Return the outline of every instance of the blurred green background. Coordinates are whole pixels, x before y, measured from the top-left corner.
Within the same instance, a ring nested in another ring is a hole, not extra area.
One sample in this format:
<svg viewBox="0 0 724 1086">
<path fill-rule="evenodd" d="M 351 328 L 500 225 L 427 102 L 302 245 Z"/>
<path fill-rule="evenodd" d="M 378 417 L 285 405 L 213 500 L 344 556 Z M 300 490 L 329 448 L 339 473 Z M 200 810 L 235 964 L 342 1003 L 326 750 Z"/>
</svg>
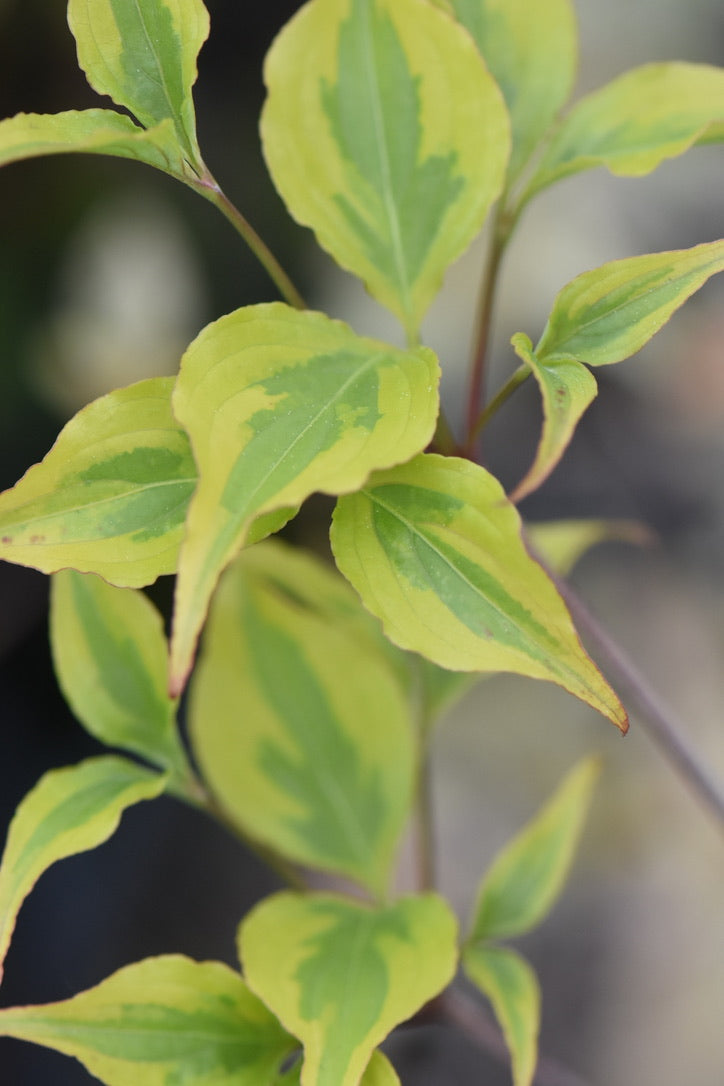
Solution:
<svg viewBox="0 0 724 1086">
<path fill-rule="evenodd" d="M 533 813 L 579 754 L 599 749 L 607 767 L 571 886 L 545 928 L 521 944 L 540 972 L 544 995 L 543 1048 L 600 1086 L 708 1086 L 722 1081 L 724 1057 L 724 858 L 720 834 L 634 721 L 625 741 L 611 726 L 552 686 L 501 676 L 481 684 L 438 731 L 435 764 L 440 879 L 462 916 L 469 908 L 477 879 L 496 849 Z M 47 451 L 61 426 L 80 406 L 111 388 L 154 373 L 173 373 L 185 345 L 206 322 L 240 305 L 275 297 L 267 278 L 215 210 L 164 176 L 120 159 L 65 156 L 19 164 L 0 172 L 0 484 L 10 486 Z M 657 544 L 645 550 L 612 543 L 592 551 L 573 576 L 581 592 L 681 717 L 691 742 L 724 779 L 724 279 L 709 283 L 636 359 L 599 373 L 601 391 L 558 472 L 522 509 L 532 519 L 601 515 L 640 520 L 656 532 Z M 168 800 L 130 812 L 110 844 L 49 871 L 22 912 L 1 995 L 4 1004 L 65 998 L 130 960 L 168 951 L 233 960 L 233 934 L 240 915 L 275 881 L 232 841 Z M 491 388 L 515 365 L 507 342 L 515 330 L 538 336 L 559 286 L 586 268 L 634 253 L 694 245 L 724 234 L 724 148 L 699 149 L 641 181 L 615 179 L 602 172 L 571 179 L 539 197 L 526 214 L 503 271 Z M 209 0 L 213 34 L 201 55 L 197 100 L 201 145 L 211 170 L 285 264 L 311 303 L 349 321 L 360 332 L 400 339 L 392 321 L 288 219 L 266 175 L 257 139 L 262 57 L 275 32 L 298 5 L 290 0 Z M 96 749 L 62 706 L 50 671 L 46 626 L 47 579 L 0 563 L 0 695 L 2 707 L 0 810 L 4 826 L 17 802 L 46 768 L 71 762 Z M 632 66 L 661 58 L 724 63 L 724 6 L 717 0 L 578 0 L 582 40 L 579 94 Z M 0 116 L 98 105 L 77 68 L 62 0 L 0 0 Z M 443 1029 L 409 1031 L 392 1042 L 391 1053 L 406 1086 L 461 1086 L 506 1083 L 507 1075 L 457 1036 Z M 426 339 L 439 352 L 445 373 L 443 393 L 451 418 L 458 418 L 482 251 L 477 245 L 452 270 L 426 324 Z M 519 480 L 535 448 L 539 415 L 535 389 L 525 387 L 496 419 L 485 439 L 488 462 L 507 486 Z M 71 1060 L 0 1040 L 0 1080 L 10 1086 L 81 1086 L 91 1078 Z M 313 500 L 293 530 L 302 542 L 323 546 L 329 503 Z"/>
</svg>

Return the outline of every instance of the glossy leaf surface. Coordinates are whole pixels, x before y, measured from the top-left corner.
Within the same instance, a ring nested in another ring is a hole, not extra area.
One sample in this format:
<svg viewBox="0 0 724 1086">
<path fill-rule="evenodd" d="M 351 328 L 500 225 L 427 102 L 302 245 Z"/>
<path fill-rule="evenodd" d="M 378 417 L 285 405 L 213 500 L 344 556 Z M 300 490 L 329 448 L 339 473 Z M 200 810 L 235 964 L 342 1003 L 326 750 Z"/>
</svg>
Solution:
<svg viewBox="0 0 724 1086">
<path fill-rule="evenodd" d="M 35 1042 L 79 1059 L 89 1072 L 107 1086 L 167 1086 L 191 1083 L 195 1086 L 271 1086 L 281 1062 L 297 1045 L 258 999 L 248 989 L 239 975 L 220 962 L 199 963 L 178 955 L 168 955 L 129 965 L 90 989 L 66 1001 L 43 1006 L 10 1008 L 0 1011 L 0 1034 Z"/>
<path fill-rule="evenodd" d="M 465 973 L 489 999 L 502 1030 L 511 1056 L 513 1079 L 513 1086 L 528 1086 L 532 1083 L 537 1061 L 538 1036 L 540 1025 L 541 994 L 536 975 L 528 963 L 518 954 L 510 949 L 477 945 L 464 948 L 462 960 Z"/>
<path fill-rule="evenodd" d="M 541 364 L 560 354 L 569 355 L 591 365 L 611 364 L 629 357 L 646 344 L 680 306 L 713 275 L 724 269 L 724 239 L 686 249 L 647 254 L 609 263 L 578 276 L 562 289 L 555 300 L 550 317 L 535 352 Z"/>
<path fill-rule="evenodd" d="M 570 0 L 449 0 L 448 6 L 473 37 L 492 74 L 502 91 L 511 117 L 513 142 L 509 171 L 509 180 L 515 179 L 569 97 L 576 71 L 577 37 L 575 14 Z"/>
<path fill-rule="evenodd" d="M 651 172 L 665 159 L 679 155 L 701 139 L 705 140 L 711 125 L 718 130 L 724 117 L 724 69 L 705 65 L 669 62 L 647 65 L 631 70 L 578 102 L 562 123 L 547 149 L 528 191 L 530 195 L 565 177 L 599 166 L 606 166 L 612 173 L 623 176 L 640 176 Z M 718 131 L 712 131 L 712 138 L 718 138 Z"/>
<path fill-rule="evenodd" d="M 153 798 L 163 791 L 166 779 L 119 757 L 108 756 L 86 760 L 78 765 L 47 772 L 19 804 L 10 826 L 0 868 L 0 975 L 20 907 L 39 877 L 56 861 L 96 847 L 113 835 L 124 809 L 142 800 Z"/>
<path fill-rule="evenodd" d="M 618 700 L 582 648 L 562 599 L 539 565 L 529 557 L 522 542 L 520 518 L 495 478 L 483 469 L 458 458 L 423 455 L 399 467 L 375 474 L 359 493 L 341 498 L 336 507 L 331 538 L 337 565 L 359 593 L 365 605 L 382 620 L 387 635 L 394 643 L 425 655 L 439 665 L 456 670 L 513 672 L 556 682 L 626 729 L 626 714 Z"/>
<path fill-rule="evenodd" d="M 248 834 L 289 859 L 349 876 L 379 894 L 386 890 L 391 861 L 411 803 L 416 756 L 410 713 L 401 687 L 381 651 L 279 587 L 279 577 L 268 577 L 253 560 L 263 544 L 244 555 L 226 574 L 215 597 L 192 690 L 191 723 L 194 748 L 206 780 L 231 817 Z M 283 566 L 287 549 L 270 545 L 271 555 Z"/>
<path fill-rule="evenodd" d="M 438 362 L 430 350 L 402 351 L 381 342 L 356 336 L 348 326 L 317 313 L 296 311 L 280 303 L 243 308 L 209 325 L 189 348 L 183 360 L 173 400 L 176 415 L 190 434 L 201 481 L 192 501 L 180 560 L 172 643 L 172 684 L 178 693 L 189 671 L 197 637 L 219 574 L 245 543 L 250 523 L 259 514 L 299 503 L 316 490 L 333 495 L 356 489 L 373 469 L 407 459 L 426 445 L 434 431 L 438 407 Z"/>
<path fill-rule="evenodd" d="M 130 118 L 110 110 L 93 109 L 84 111 L 69 111 L 51 115 L 35 114 L 20 114 L 0 122 L 0 165 L 44 155 L 75 152 L 98 153 L 137 160 L 176 176 L 183 174 L 184 167 L 171 121 L 163 122 L 147 131 L 139 128 Z"/>
<path fill-rule="evenodd" d="M 120 106 L 127 108 L 145 127 L 151 128 L 168 118 L 174 123 L 178 143 L 192 164 L 200 163 L 195 127 L 195 117 L 191 90 L 197 76 L 196 59 L 209 31 L 208 13 L 200 0 L 68 0 L 68 21 L 77 44 L 78 60 L 92 87 L 101 94 L 108 95 Z"/>
<path fill-rule="evenodd" d="M 582 761 L 568 774 L 553 796 L 535 817 L 498 854 L 480 885 L 471 928 L 470 942 L 520 935 L 529 931 L 545 917 L 558 897 L 569 872 L 585 821 L 600 767 L 597 759 L 590 758 Z"/>
<path fill-rule="evenodd" d="M 466 248 L 483 224 L 487 211 L 501 190 L 509 149 L 509 124 L 502 97 L 469 36 L 453 21 L 421 0 L 313 0 L 299 11 L 277 38 L 266 60 L 265 77 L 269 94 L 262 118 L 263 147 L 273 180 L 294 218 L 313 229 L 318 239 L 340 265 L 362 278 L 373 296 L 398 316 L 412 340 L 449 264 Z"/>
<path fill-rule="evenodd" d="M 549 355 L 542 363 L 538 358 L 528 337 L 518 332 L 511 341 L 519 357 L 530 367 L 541 392 L 544 419 L 541 436 L 532 466 L 510 496 L 511 501 L 518 502 L 542 484 L 559 462 L 575 431 L 578 422 L 597 393 L 597 383 L 588 369 L 570 355 Z"/>
<path fill-rule="evenodd" d="M 66 568 L 98 573 L 111 583 L 137 587 L 151 583 L 160 575 L 174 572 L 189 499 L 198 479 L 187 436 L 170 413 L 171 378 L 154 378 L 116 391 L 89 404 L 70 420 L 42 462 L 30 468 L 16 486 L 0 495 L 0 558 L 51 573 Z"/>
<path fill-rule="evenodd" d="M 166 769 L 185 775 L 187 763 L 175 724 L 176 702 L 167 695 L 167 649 L 161 615 L 144 594 L 136 590 L 113 587 L 98 577 L 67 570 L 54 575 L 52 580 L 50 627 L 54 666 L 61 689 L 74 713 L 90 733 L 107 744 L 131 751 Z"/>
<path fill-rule="evenodd" d="M 274 1012 L 287 1029 L 304 1043 L 305 1059 L 301 1080 L 303 1086 L 356 1086 L 373 1050 L 395 1026 L 409 1017 L 450 982 L 456 967 L 456 921 L 447 904 L 434 894 L 401 899 L 386 908 L 374 909 L 351 900 L 327 894 L 305 895 L 283 893 L 268 899 L 251 912 L 240 927 L 240 954 L 248 984 Z"/>
</svg>

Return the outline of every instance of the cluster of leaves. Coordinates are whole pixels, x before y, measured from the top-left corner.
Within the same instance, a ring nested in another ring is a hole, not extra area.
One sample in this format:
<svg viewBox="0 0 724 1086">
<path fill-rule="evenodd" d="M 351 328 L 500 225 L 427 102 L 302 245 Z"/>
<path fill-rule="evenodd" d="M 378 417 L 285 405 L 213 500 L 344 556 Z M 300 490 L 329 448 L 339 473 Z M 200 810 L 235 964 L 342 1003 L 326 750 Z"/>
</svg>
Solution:
<svg viewBox="0 0 724 1086">
<path fill-rule="evenodd" d="M 557 464 L 597 387 L 590 367 L 618 362 L 638 350 L 708 277 L 724 268 L 724 241 L 619 261 L 579 276 L 560 292 L 537 346 L 521 332 L 512 341 L 521 362 L 513 383 L 532 375 L 542 391 L 543 427 L 534 463 L 511 497 L 474 458 L 450 454 L 471 447 L 486 414 L 473 402 L 470 431 L 457 451 L 439 414 L 439 359 L 419 341 L 420 322 L 448 267 L 493 215 L 491 238 L 499 258 L 529 199 L 559 179 L 601 165 L 628 177 L 647 173 L 669 156 L 724 135 L 724 71 L 670 63 L 636 69 L 558 115 L 570 96 L 576 61 L 575 22 L 569 0 L 310 0 L 282 31 L 267 57 L 262 143 L 272 177 L 291 214 L 402 323 L 406 349 L 372 340 L 321 314 L 309 312 L 272 257 L 224 195 L 200 156 L 192 97 L 197 55 L 209 30 L 202 0 L 69 0 L 68 19 L 88 82 L 122 108 L 20 116 L 0 123 L 0 162 L 79 150 L 136 159 L 174 176 L 219 207 L 263 259 L 287 301 L 244 307 L 207 326 L 187 349 L 177 379 L 149 379 L 95 400 L 69 422 L 46 457 L 0 498 L 0 557 L 53 574 L 51 633 L 57 679 L 80 721 L 99 739 L 144 761 L 109 755 L 45 775 L 16 811 L 0 869 L 0 958 L 4 957 L 22 900 L 49 864 L 108 839 L 126 806 L 168 792 L 217 814 L 294 879 L 305 866 L 353 881 L 364 897 L 287 891 L 262 902 L 240 925 L 241 973 L 172 955 L 131 965 L 65 1003 L 0 1010 L 0 1033 L 45 1044 L 76 1057 L 108 1086 L 170 1082 L 390 1086 L 398 1077 L 377 1047 L 394 1027 L 447 987 L 459 962 L 492 1003 L 511 1050 L 515 1086 L 530 1084 L 535 1068 L 540 995 L 530 966 L 496 940 L 521 934 L 540 921 L 562 887 L 597 772 L 590 761 L 573 770 L 549 805 L 494 862 L 483 882 L 462 949 L 451 909 L 435 891 L 391 897 L 395 854 L 416 796 L 430 727 L 475 674 L 505 670 L 557 683 L 626 730 L 626 711 L 583 649 L 559 592 L 527 547 L 514 500 L 540 485 Z M 330 542 L 342 578 L 317 560 L 270 539 L 314 491 L 337 497 Z M 159 617 L 140 589 L 169 572 L 178 575 L 169 646 Z M 589 525 L 535 536 L 553 562 L 599 531 Z M 199 777 L 178 734 L 176 712 L 206 622 L 204 645 L 190 688 L 190 736 Z"/>
</svg>

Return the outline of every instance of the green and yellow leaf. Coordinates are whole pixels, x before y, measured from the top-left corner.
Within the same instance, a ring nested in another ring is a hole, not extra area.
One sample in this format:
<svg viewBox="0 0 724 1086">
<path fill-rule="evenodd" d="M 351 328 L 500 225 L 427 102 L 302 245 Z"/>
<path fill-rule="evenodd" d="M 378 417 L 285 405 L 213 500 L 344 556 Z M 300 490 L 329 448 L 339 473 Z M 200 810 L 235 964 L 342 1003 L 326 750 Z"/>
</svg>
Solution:
<svg viewBox="0 0 724 1086">
<path fill-rule="evenodd" d="M 192 686 L 190 715 L 193 746 L 206 780 L 232 820 L 250 836 L 290 860 L 350 877 L 380 895 L 388 888 L 391 862 L 409 811 L 417 758 L 410 712 L 399 682 L 376 645 L 365 643 L 342 624 L 336 624 L 287 593 L 261 572 L 253 559 L 266 543 L 243 555 L 227 573 L 215 596 L 204 638 L 204 648 Z M 285 550 L 271 546 L 271 557 L 285 558 Z"/>
<path fill-rule="evenodd" d="M 357 488 L 372 470 L 410 458 L 430 441 L 437 419 L 439 366 L 433 353 L 425 348 L 403 351 L 380 342 L 356 336 L 348 326 L 317 313 L 300 312 L 280 303 L 245 307 L 209 325 L 185 353 L 173 399 L 176 416 L 189 433 L 201 479 L 191 503 L 179 567 L 171 655 L 172 689 L 179 693 L 191 666 L 196 640 L 219 575 L 246 542 L 250 524 L 259 514 L 300 503 L 314 491 L 337 495 Z"/>
<path fill-rule="evenodd" d="M 407 1019 L 449 983 L 457 967 L 456 921 L 448 905 L 435 894 L 404 898 L 384 908 L 373 908 L 336 895 L 283 893 L 266 900 L 247 916 L 239 931 L 240 955 L 248 985 L 304 1045 L 303 1086 L 357 1086 L 374 1049 L 398 1024 Z"/>
<path fill-rule="evenodd" d="M 375 1050 L 360 1081 L 359 1086 L 400 1086 L 400 1081 L 394 1069 L 384 1054 L 379 1050 Z M 275 1081 L 274 1086 L 301 1086 L 302 1064 L 300 1060 L 297 1064 Z"/>
<path fill-rule="evenodd" d="M 567 284 L 556 297 L 550 317 L 535 351 L 540 364 L 547 364 L 550 358 L 567 355 L 590 365 L 612 364 L 629 357 L 645 345 L 679 307 L 713 275 L 724 269 L 724 239 L 686 249 L 648 254 L 616 261 L 584 273 Z"/>
<path fill-rule="evenodd" d="M 579 101 L 565 118 L 548 146 L 528 189 L 528 198 L 559 179 L 602 165 L 618 176 L 642 176 L 652 171 L 664 160 L 681 154 L 697 142 L 719 138 L 724 116 L 724 69 L 706 65 L 680 62 L 652 63 L 631 70 Z"/>
<path fill-rule="evenodd" d="M 501 94 L 469 36 L 453 20 L 421 0 L 311 0 L 281 31 L 268 55 L 264 74 L 269 94 L 261 120 L 264 152 L 275 184 L 295 219 L 314 230 L 318 240 L 340 265 L 363 279 L 371 294 L 397 316 L 414 342 L 421 320 L 449 264 L 462 253 L 480 229 L 490 207 L 501 191 L 509 150 L 509 122 Z"/>
<path fill-rule="evenodd" d="M 624 730 L 628 725 L 625 710 L 581 646 L 564 603 L 541 567 L 528 554 L 522 542 L 520 518 L 495 478 L 482 468 L 458 458 L 422 455 L 402 466 L 373 475 L 360 492 L 341 498 L 335 511 L 331 539 L 337 565 L 360 595 L 365 606 L 382 620 L 386 635 L 396 644 L 420 653 L 441 666 L 460 671 L 509 671 L 555 682 L 600 711 Z"/>
<path fill-rule="evenodd" d="M 79 152 L 109 155 L 137 160 L 177 177 L 183 174 L 184 163 L 176 140 L 172 121 L 164 121 L 148 130 L 141 129 L 128 117 L 110 110 L 92 109 L 83 111 L 68 111 L 52 115 L 34 114 L 20 114 L 0 122 L 0 165 L 49 154 Z"/>
<path fill-rule="evenodd" d="M 584 826 L 600 766 L 597 758 L 587 758 L 577 764 L 566 777 L 553 796 L 541 810 L 498 854 L 480 884 L 468 941 L 473 944 L 485 940 L 521 935 L 529 931 L 543 920 L 559 896 L 570 869 Z"/>
<path fill-rule="evenodd" d="M 34 1042 L 78 1059 L 105 1086 L 168 1086 L 172 1083 L 200 1086 L 260 1086 L 273 1083 L 281 1063 L 298 1046 L 236 973 L 219 962 L 198 963 L 178 954 L 149 959 L 124 967 L 96 986 L 65 1001 L 41 1006 L 16 1007 L 0 1010 L 0 1034 Z"/>
<path fill-rule="evenodd" d="M 197 142 L 192 90 L 197 74 L 197 56 L 209 33 L 209 16 L 201 0 L 68 0 L 68 21 L 77 45 L 78 61 L 90 84 L 98 93 L 110 96 L 116 104 L 127 109 L 148 129 L 168 119 L 173 123 L 178 144 L 191 165 L 202 165 Z"/>
<path fill-rule="evenodd" d="M 585 553 L 599 543 L 611 541 L 626 542 L 641 546 L 650 545 L 654 539 L 653 532 L 640 522 L 630 520 L 574 519 L 525 524 L 525 535 L 551 568 L 561 576 L 566 576 Z"/>
<path fill-rule="evenodd" d="M 153 378 L 111 393 L 91 403 L 70 420 L 43 461 L 33 466 L 13 488 L 0 495 L 0 558 L 51 573 L 67 568 L 96 573 L 115 585 L 137 587 L 151 583 L 160 575 L 175 572 L 188 502 L 198 479 L 187 436 L 171 414 L 170 398 L 173 382 L 171 378 Z"/>
<path fill-rule="evenodd" d="M 117 756 L 104 756 L 46 773 L 21 802 L 10 825 L 0 867 L 0 975 L 20 907 L 39 877 L 56 861 L 93 848 L 107 840 L 117 828 L 121 815 L 126 808 L 142 800 L 157 797 L 163 790 L 167 779 Z"/>
<path fill-rule="evenodd" d="M 578 422 L 597 393 L 597 383 L 588 369 L 570 355 L 548 355 L 542 363 L 533 350 L 530 338 L 518 332 L 511 341 L 516 352 L 533 374 L 541 392 L 544 420 L 541 436 L 533 463 L 523 479 L 509 496 L 511 502 L 518 502 L 541 485 L 559 462 L 575 431 Z"/>
<path fill-rule="evenodd" d="M 509 183 L 514 181 L 570 96 L 576 71 L 577 51 L 577 30 L 574 10 L 570 0 L 448 0 L 448 7 L 471 34 L 504 96 L 512 123 L 512 151 L 508 173 Z"/>
<path fill-rule="evenodd" d="M 176 702 L 168 696 L 166 688 L 168 663 L 167 648 L 161 615 L 144 594 L 136 590 L 113 587 L 99 577 L 65 570 L 52 577 L 50 621 L 51 645 L 56 675 L 67 702 L 88 731 L 104 743 L 130 751 L 184 778 L 189 766 L 175 724 Z"/>
<path fill-rule="evenodd" d="M 534 971 L 522 957 L 511 949 L 480 945 L 473 945 L 463 949 L 462 962 L 466 974 L 489 999 L 501 1028 L 511 1055 L 513 1086 L 528 1086 L 532 1083 L 537 1061 L 541 998 L 539 985 Z"/>
</svg>

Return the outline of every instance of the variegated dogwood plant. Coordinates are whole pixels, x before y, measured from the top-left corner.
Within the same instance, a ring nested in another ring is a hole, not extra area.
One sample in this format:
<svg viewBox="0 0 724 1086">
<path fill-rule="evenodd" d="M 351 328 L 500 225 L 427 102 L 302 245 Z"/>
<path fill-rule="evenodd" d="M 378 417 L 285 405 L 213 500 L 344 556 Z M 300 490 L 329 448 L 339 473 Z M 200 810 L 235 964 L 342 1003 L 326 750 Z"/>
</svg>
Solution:
<svg viewBox="0 0 724 1086">
<path fill-rule="evenodd" d="M 115 752 L 47 773 L 20 804 L 9 829 L 0 874 L 0 962 L 8 948 L 20 906 L 40 875 L 55 861 L 105 842 L 127 807 L 165 792 L 211 813 L 269 860 L 291 887 L 260 902 L 240 923 L 239 970 L 170 954 L 129 965 L 65 1002 L 1 1009 L 0 1034 L 43 1044 L 75 1058 L 106 1086 L 354 1086 L 391 1086 L 400 1079 L 378 1045 L 430 1001 L 444 1015 L 458 965 L 490 1001 L 506 1042 L 515 1086 L 531 1084 L 536 1070 L 540 996 L 533 968 L 500 941 L 527 932 L 545 916 L 566 878 L 598 770 L 591 758 L 574 767 L 546 806 L 491 863 L 463 931 L 434 884 L 426 851 L 428 738 L 441 713 L 482 673 L 512 672 L 558 684 L 626 731 L 627 711 L 584 650 L 552 573 L 606 526 L 574 524 L 524 529 L 514 504 L 548 478 L 596 392 L 595 367 L 621 362 L 642 347 L 694 291 L 724 266 L 724 240 L 616 261 L 579 276 L 561 290 L 536 345 L 523 331 L 512 337 L 520 367 L 486 406 L 482 377 L 493 289 L 501 258 L 529 200 L 560 179 L 601 165 L 620 176 L 646 175 L 665 159 L 724 134 L 724 70 L 682 62 L 641 66 L 569 106 L 576 61 L 576 29 L 571 0 L 309 0 L 279 33 L 266 59 L 261 139 L 270 174 L 291 215 L 401 323 L 405 348 L 364 337 L 345 324 L 308 309 L 281 266 L 209 172 L 200 152 L 192 96 L 197 56 L 210 28 L 203 0 L 69 0 L 68 21 L 90 86 L 120 107 L 14 117 L 0 123 L 0 162 L 74 151 L 131 158 L 172 176 L 217 206 L 262 261 L 282 299 L 240 308 L 204 328 L 182 357 L 177 378 L 147 379 L 99 398 L 69 421 L 46 456 L 0 497 L 0 557 L 52 575 L 51 638 L 57 679 L 77 718 Z M 489 252 L 462 435 L 456 436 L 439 410 L 439 358 L 420 341 L 420 325 L 447 269 L 488 223 Z M 517 386 L 531 375 L 541 391 L 542 430 L 532 466 L 510 496 L 476 458 L 484 424 Z M 337 498 L 330 543 L 337 568 L 274 537 L 315 491 Z M 409 821 L 421 839 L 418 886 L 399 888 L 394 859 Z M 168 573 L 177 575 L 170 642 L 143 588 Z M 189 751 L 176 726 L 177 703 L 189 678 Z"/>
</svg>

